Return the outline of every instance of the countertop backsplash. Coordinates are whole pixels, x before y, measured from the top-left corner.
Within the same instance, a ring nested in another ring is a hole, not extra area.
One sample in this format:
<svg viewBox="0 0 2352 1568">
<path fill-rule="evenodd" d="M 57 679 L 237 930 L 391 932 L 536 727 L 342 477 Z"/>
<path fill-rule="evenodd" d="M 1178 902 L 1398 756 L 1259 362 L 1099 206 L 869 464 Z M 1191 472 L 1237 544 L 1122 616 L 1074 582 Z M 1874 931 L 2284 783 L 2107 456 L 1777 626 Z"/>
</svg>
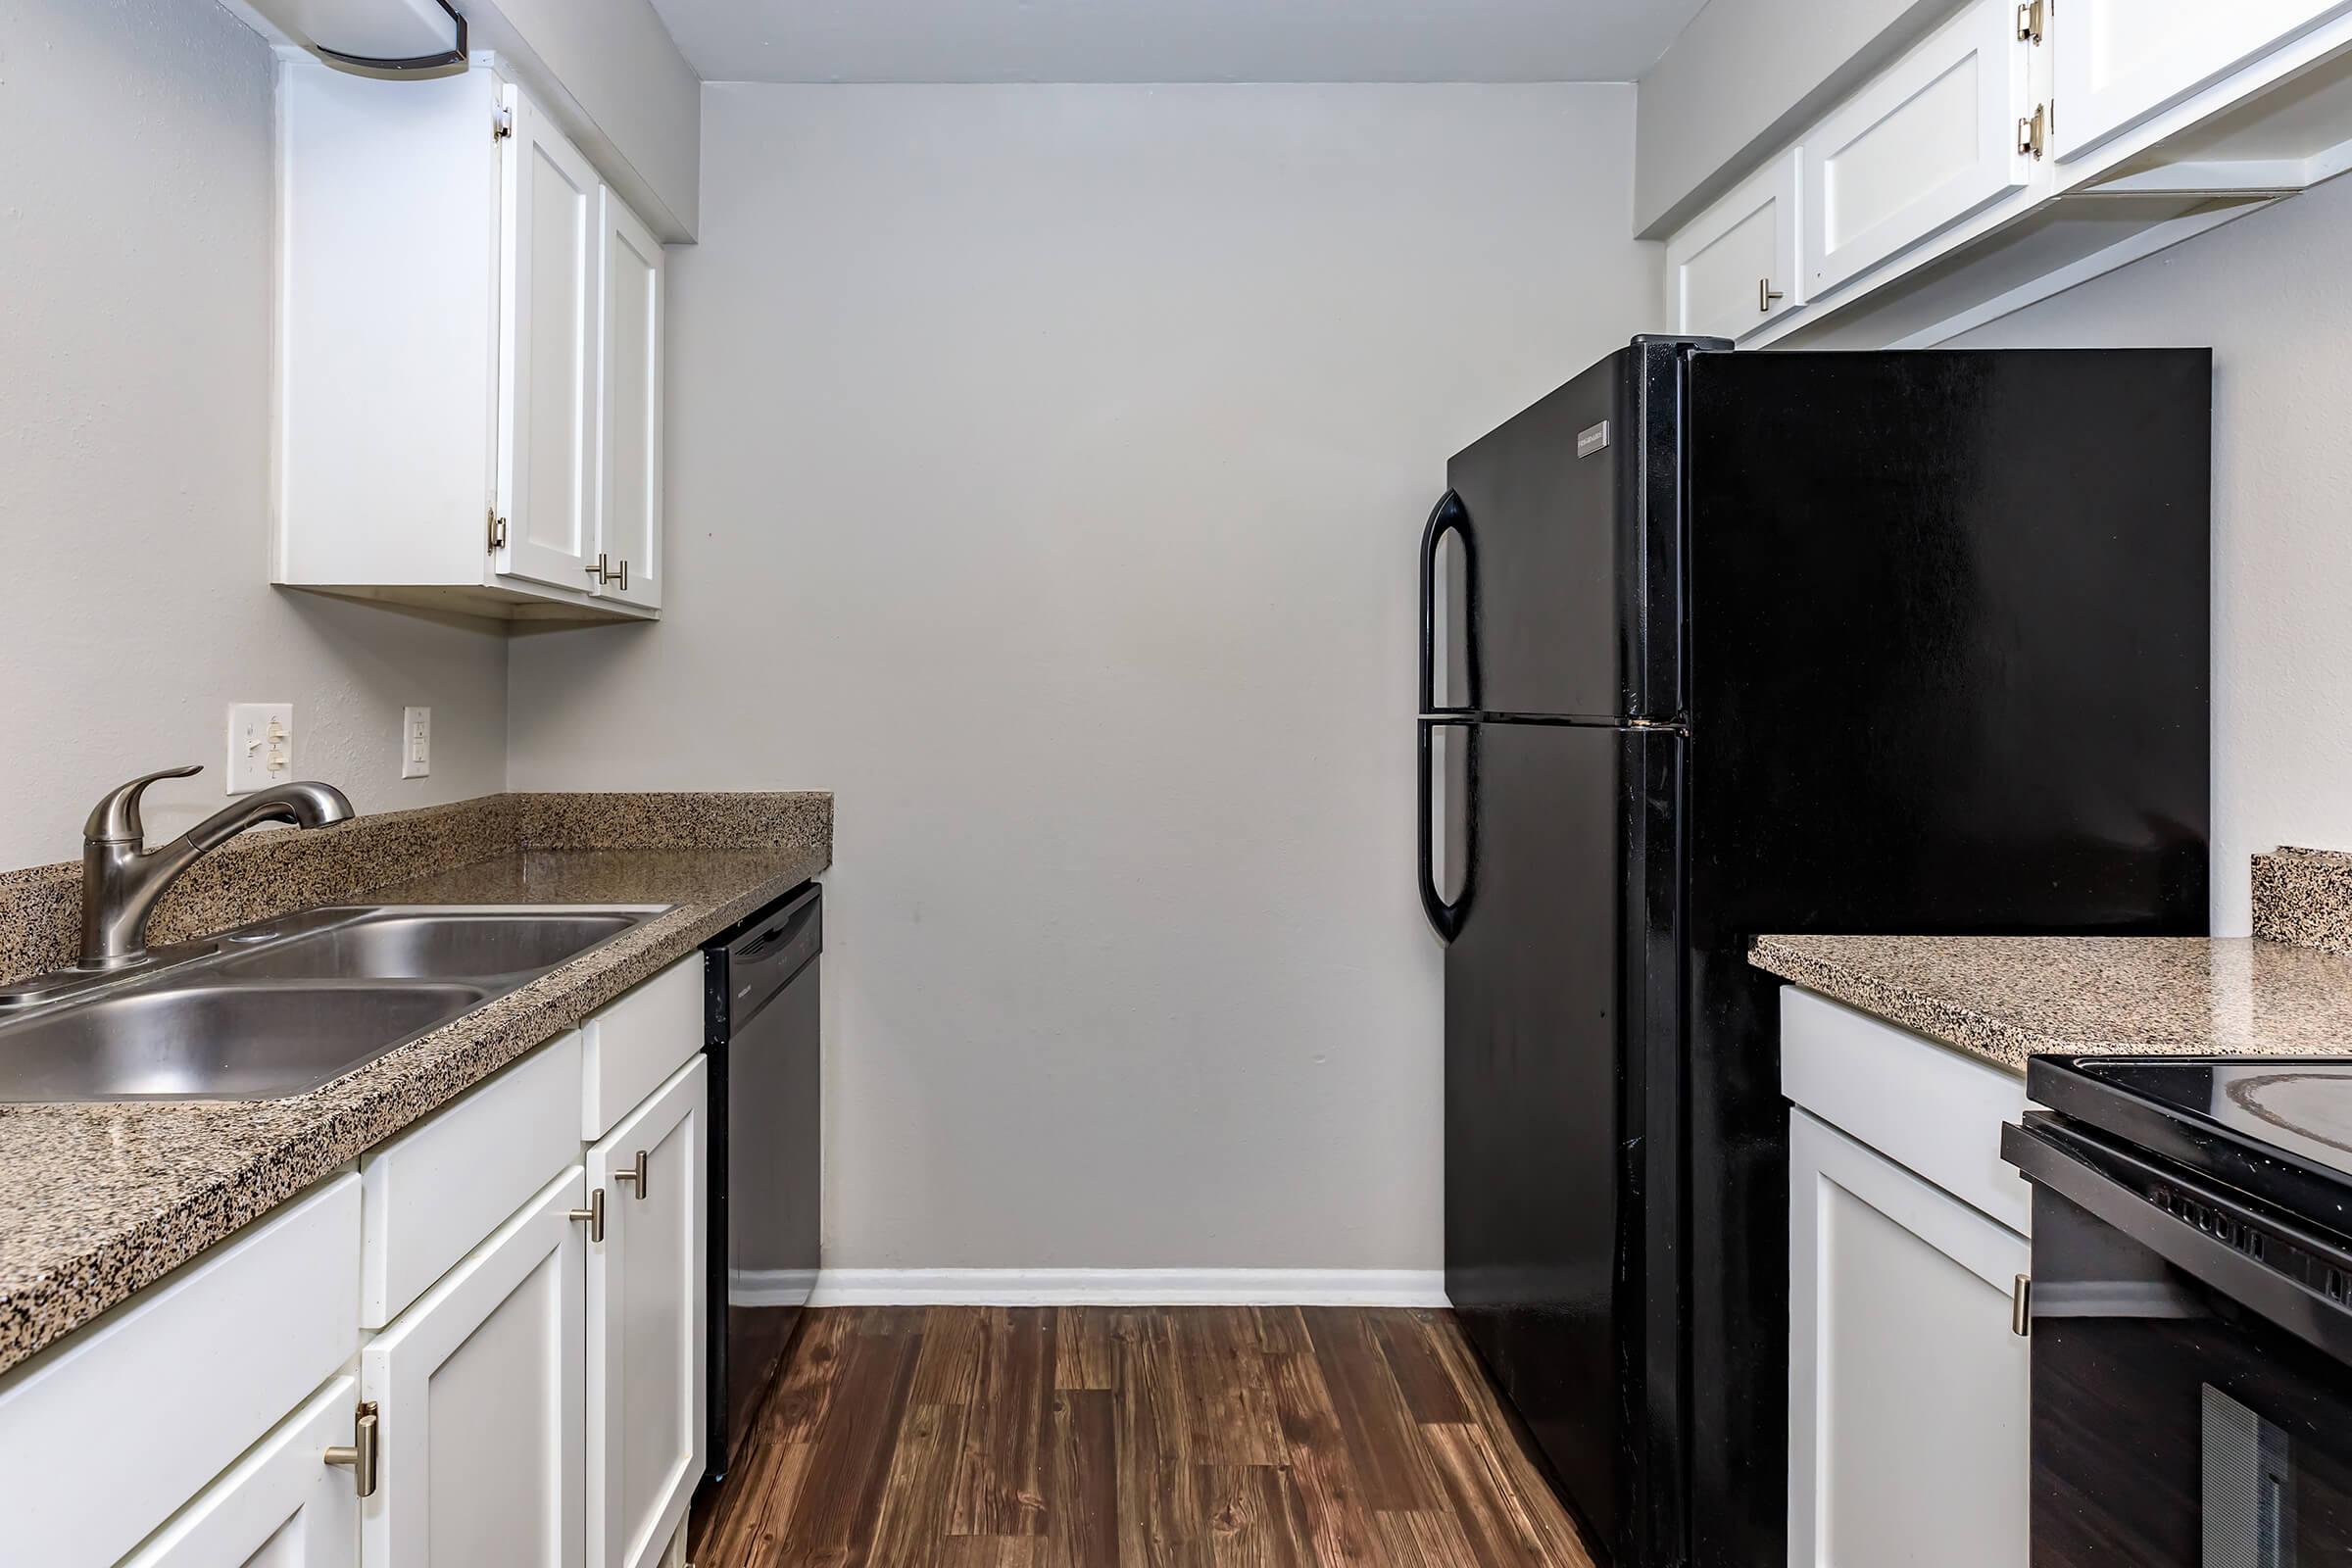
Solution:
<svg viewBox="0 0 2352 1568">
<path fill-rule="evenodd" d="M 822 792 L 508 793 L 410 810 L 365 815 L 329 828 L 247 833 L 203 857 L 172 887 L 157 908 L 147 933 L 152 946 L 185 941 L 283 912 L 356 897 L 365 891 L 519 852 L 597 850 L 804 849 L 829 843 L 831 800 Z M 76 860 L 0 872 L 0 982 L 69 967 L 78 950 L 81 866 Z"/>
</svg>

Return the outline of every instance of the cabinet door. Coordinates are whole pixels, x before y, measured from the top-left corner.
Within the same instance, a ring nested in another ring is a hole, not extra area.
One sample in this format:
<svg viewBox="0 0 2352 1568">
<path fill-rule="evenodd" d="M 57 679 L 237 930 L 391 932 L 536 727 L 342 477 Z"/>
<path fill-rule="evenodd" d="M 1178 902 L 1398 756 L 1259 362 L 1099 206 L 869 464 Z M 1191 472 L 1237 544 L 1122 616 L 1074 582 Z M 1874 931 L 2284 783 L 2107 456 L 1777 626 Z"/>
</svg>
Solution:
<svg viewBox="0 0 2352 1568">
<path fill-rule="evenodd" d="M 1797 247 L 1802 149 L 1793 147 L 1771 162 L 1679 231 L 1667 244 L 1670 297 L 1676 333 L 1744 339 L 1802 302 Z"/>
<path fill-rule="evenodd" d="M 703 1475 L 707 1381 L 707 1067 L 699 1056 L 615 1126 L 587 1155 L 588 1184 L 607 1190 L 607 1235 L 589 1248 L 587 1308 L 587 1561 L 591 1568 L 652 1568 L 661 1561 Z"/>
<path fill-rule="evenodd" d="M 122 1568 L 355 1568 L 359 1560 L 359 1507 L 353 1471 L 324 1463 L 327 1447 L 352 1444 L 358 1382 L 350 1376 L 336 1378 L 194 1501 L 145 1546 L 124 1561 Z"/>
<path fill-rule="evenodd" d="M 2070 0 L 2050 16 L 2045 34 L 2053 53 L 2054 156 L 2060 163 L 2074 160 L 2185 99 L 2262 54 L 2351 9 L 2352 0 Z"/>
<path fill-rule="evenodd" d="M 361 1180 L 345 1173 L 278 1210 L 48 1351 L 37 1361 L 0 1377 L 0 1564 L 63 1568 L 100 1568 L 118 1561 L 205 1489 L 347 1364 L 358 1350 Z"/>
<path fill-rule="evenodd" d="M 500 399 L 497 511 L 506 523 L 505 545 L 496 552 L 496 572 L 584 592 L 591 587 L 595 461 L 599 182 L 587 160 L 524 98 L 509 90 L 513 128 L 502 153 Z"/>
<path fill-rule="evenodd" d="M 2014 1278 L 2029 1268 L 2026 1240 L 1799 1110 L 1791 1111 L 1788 1536 L 1790 1568 L 1977 1568 L 2029 1561 L 2028 1343 L 2010 1330 Z"/>
<path fill-rule="evenodd" d="M 1827 293 L 2028 186 L 2032 157 L 2019 151 L 2019 122 L 2031 115 L 2031 44 L 2017 37 L 2016 7 L 2008 0 L 1976 0 L 1821 122 L 1803 147 L 1804 261 L 1809 298 Z"/>
<path fill-rule="evenodd" d="M 362 1350 L 362 1397 L 379 1404 L 379 1473 L 376 1493 L 362 1503 L 362 1556 L 368 1568 L 578 1568 L 582 1548 L 583 1307 L 585 1226 L 568 1215 L 585 1199 L 581 1168 L 574 1165 Z"/>
<path fill-rule="evenodd" d="M 608 558 L 612 575 L 600 582 L 599 595 L 652 608 L 660 606 L 662 526 L 663 277 L 666 257 L 659 241 L 610 188 L 601 190 L 602 368 L 601 476 L 597 492 L 597 550 Z"/>
</svg>

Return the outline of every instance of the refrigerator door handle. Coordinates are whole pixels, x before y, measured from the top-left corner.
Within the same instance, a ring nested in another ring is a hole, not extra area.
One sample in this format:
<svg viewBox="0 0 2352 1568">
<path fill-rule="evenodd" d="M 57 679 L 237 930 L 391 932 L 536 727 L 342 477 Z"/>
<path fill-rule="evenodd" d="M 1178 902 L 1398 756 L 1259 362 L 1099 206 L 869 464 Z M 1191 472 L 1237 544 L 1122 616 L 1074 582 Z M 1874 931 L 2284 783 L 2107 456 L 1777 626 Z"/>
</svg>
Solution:
<svg viewBox="0 0 2352 1568">
<path fill-rule="evenodd" d="M 1457 492 L 1449 488 L 1431 512 L 1422 537 L 1420 559 L 1420 626 L 1418 702 L 1421 714 L 1475 711 L 1479 701 L 1478 657 L 1474 632 L 1477 603 L 1475 550 L 1468 511 Z M 1449 532 L 1459 538 L 1463 579 L 1463 595 L 1464 703 L 1459 706 L 1441 706 L 1436 699 L 1436 665 L 1438 557 L 1443 540 Z"/>
<path fill-rule="evenodd" d="M 1468 790 L 1475 793 L 1477 777 L 1475 724 L 1439 717 L 1418 720 L 1417 814 L 1418 873 L 1419 891 L 1426 916 L 1439 937 L 1449 944 L 1458 933 L 1470 902 L 1476 863 L 1476 813 L 1467 800 L 1462 803 L 1462 819 L 1465 825 L 1461 885 L 1453 901 L 1447 903 L 1436 884 L 1434 800 L 1435 730 L 1451 724 L 1464 730 L 1467 747 L 1464 773 Z"/>
</svg>

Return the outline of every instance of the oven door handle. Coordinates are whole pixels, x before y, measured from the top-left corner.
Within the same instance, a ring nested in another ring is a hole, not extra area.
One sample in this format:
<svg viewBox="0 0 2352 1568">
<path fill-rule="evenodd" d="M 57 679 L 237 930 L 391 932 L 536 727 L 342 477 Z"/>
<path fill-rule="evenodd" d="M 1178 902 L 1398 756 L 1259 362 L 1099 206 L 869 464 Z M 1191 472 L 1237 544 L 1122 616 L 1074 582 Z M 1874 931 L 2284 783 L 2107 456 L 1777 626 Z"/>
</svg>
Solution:
<svg viewBox="0 0 2352 1568">
<path fill-rule="evenodd" d="M 2030 1180 L 2068 1200 L 2202 1283 L 2340 1361 L 2352 1365 L 2352 1306 L 2329 1298 L 2154 1202 L 2148 1194 L 2161 1187 L 2238 1226 L 2249 1227 L 2303 1250 L 2336 1272 L 2352 1295 L 2352 1254 L 2339 1244 L 2288 1221 L 2248 1209 L 2243 1201 L 2122 1149 L 2038 1123 L 2003 1128 L 2002 1155 Z M 2096 1305 L 2100 1316 L 2112 1313 L 2112 1302 L 2088 1303 L 2046 1277 L 2037 1256 L 2031 1311 L 2034 1322 L 2081 1314 Z"/>
</svg>

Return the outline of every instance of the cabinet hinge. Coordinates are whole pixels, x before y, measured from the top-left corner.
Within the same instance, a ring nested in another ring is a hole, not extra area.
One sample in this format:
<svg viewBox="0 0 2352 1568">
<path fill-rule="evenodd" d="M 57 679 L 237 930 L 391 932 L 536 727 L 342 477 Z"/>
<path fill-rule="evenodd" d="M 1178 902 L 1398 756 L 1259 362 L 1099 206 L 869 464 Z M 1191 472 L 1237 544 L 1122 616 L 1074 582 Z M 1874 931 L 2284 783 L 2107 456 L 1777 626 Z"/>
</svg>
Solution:
<svg viewBox="0 0 2352 1568">
<path fill-rule="evenodd" d="M 2023 156 L 2029 155 L 2038 161 L 2044 156 L 2045 142 L 2049 122 L 2047 106 L 2038 104 L 2031 118 L 2020 120 L 2018 123 L 2018 155 Z"/>
<path fill-rule="evenodd" d="M 506 548 L 508 543 L 508 520 L 492 509 L 487 515 L 487 537 L 489 550 L 494 552 Z"/>
<path fill-rule="evenodd" d="M 511 108 L 501 107 L 496 112 L 494 117 L 493 137 L 494 141 L 511 138 L 514 133 L 514 116 Z"/>
<path fill-rule="evenodd" d="M 2029 1275 L 2021 1273 L 2015 1276 L 2013 1288 L 2011 1328 L 2014 1335 L 2023 1339 L 2031 1336 L 2032 1281 Z"/>
<path fill-rule="evenodd" d="M 2026 0 L 2017 7 L 2017 36 L 2022 40 L 2039 45 L 2043 40 L 2047 15 L 2046 0 Z"/>
</svg>

